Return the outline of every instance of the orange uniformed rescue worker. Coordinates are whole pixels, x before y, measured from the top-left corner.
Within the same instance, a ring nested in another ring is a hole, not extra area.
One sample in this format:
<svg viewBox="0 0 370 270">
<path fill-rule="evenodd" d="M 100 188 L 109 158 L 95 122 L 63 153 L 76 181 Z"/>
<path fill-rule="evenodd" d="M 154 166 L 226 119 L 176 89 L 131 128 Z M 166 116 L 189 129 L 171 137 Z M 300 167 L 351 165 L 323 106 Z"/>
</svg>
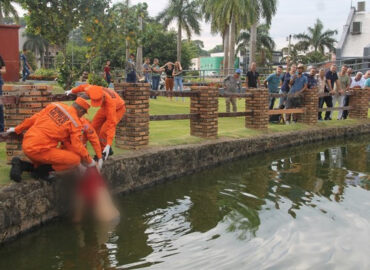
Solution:
<svg viewBox="0 0 370 270">
<path fill-rule="evenodd" d="M 82 141 L 86 148 L 86 143 L 89 141 L 91 144 L 98 160 L 98 165 L 99 169 L 101 169 L 103 164 L 102 153 L 101 147 L 100 143 L 99 138 L 96 133 L 90 122 L 90 121 L 83 117 L 80 119 L 82 126 Z M 63 147 L 68 150 L 71 144 L 71 143 L 67 141 L 63 143 Z"/>
<path fill-rule="evenodd" d="M 116 130 L 116 126 L 120 121 L 124 115 L 126 108 L 124 100 L 112 89 L 106 88 L 100 86 L 85 84 L 74 88 L 72 90 L 66 91 L 67 95 L 74 93 L 84 92 L 90 97 L 91 101 L 91 105 L 94 107 L 100 107 L 100 108 L 94 117 L 92 121 L 92 125 L 99 137 L 101 147 L 103 150 L 103 157 L 105 161 L 111 153 L 112 154 L 113 152 L 111 148 L 115 134 Z"/>
<path fill-rule="evenodd" d="M 96 166 L 82 142 L 82 125 L 80 118 L 86 113 L 90 106 L 87 101 L 81 98 L 77 98 L 75 102 L 70 106 L 60 103 L 52 103 L 40 112 L 25 120 L 15 128 L 10 128 L 7 132 L 13 132 L 20 134 L 27 129 L 23 139 L 22 149 L 25 154 L 33 163 L 37 167 L 43 164 L 50 164 L 53 170 L 58 171 L 68 170 L 79 166 L 83 163 L 89 166 Z M 16 181 L 21 181 L 21 174 L 24 169 L 23 162 L 18 158 L 13 158 L 12 163 L 11 178 Z M 58 148 L 59 144 L 67 141 L 72 142 L 68 150 Z"/>
</svg>

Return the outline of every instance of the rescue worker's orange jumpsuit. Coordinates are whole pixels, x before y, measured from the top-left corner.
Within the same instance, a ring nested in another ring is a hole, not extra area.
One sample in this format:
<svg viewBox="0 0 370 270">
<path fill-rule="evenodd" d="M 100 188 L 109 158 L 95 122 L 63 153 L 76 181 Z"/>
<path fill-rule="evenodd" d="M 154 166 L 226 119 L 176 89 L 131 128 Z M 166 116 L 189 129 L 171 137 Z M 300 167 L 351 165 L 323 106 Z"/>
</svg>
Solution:
<svg viewBox="0 0 370 270">
<path fill-rule="evenodd" d="M 76 109 L 67 105 L 60 103 L 54 103 L 49 105 L 40 112 L 25 120 L 15 128 L 15 133 L 20 134 L 27 129 L 23 139 L 22 148 L 27 157 L 37 166 L 43 164 L 51 164 L 55 171 L 60 171 L 67 170 L 79 165 L 83 161 L 90 164 L 92 160 L 82 142 L 82 125 L 77 114 Z M 69 150 L 59 149 L 58 144 L 69 140 L 71 143 Z"/>
<path fill-rule="evenodd" d="M 90 90 L 102 90 L 103 94 L 103 101 L 100 108 L 94 117 L 92 121 L 92 125 L 99 137 L 100 143 L 102 150 L 107 145 L 112 146 L 113 140 L 115 136 L 116 130 L 116 126 L 120 121 L 123 117 L 126 110 L 125 102 L 114 90 L 98 86 L 86 84 L 85 85 L 81 85 L 72 89 L 72 93 L 85 92 L 93 100 L 90 94 Z"/>
<path fill-rule="evenodd" d="M 86 118 L 82 117 L 80 119 L 82 126 L 82 143 L 86 146 L 88 140 L 91 144 L 98 159 L 102 159 L 102 150 L 100 145 L 99 138 L 91 124 Z M 68 150 L 70 149 L 71 142 L 67 141 L 63 142 L 64 148 Z"/>
</svg>

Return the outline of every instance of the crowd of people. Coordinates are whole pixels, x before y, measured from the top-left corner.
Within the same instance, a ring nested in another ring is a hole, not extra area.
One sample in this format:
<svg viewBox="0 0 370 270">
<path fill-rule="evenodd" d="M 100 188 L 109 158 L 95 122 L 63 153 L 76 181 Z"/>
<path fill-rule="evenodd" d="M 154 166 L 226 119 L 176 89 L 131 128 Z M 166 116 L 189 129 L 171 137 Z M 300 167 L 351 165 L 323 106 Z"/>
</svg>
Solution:
<svg viewBox="0 0 370 270">
<path fill-rule="evenodd" d="M 269 75 L 263 82 L 263 86 L 265 86 L 270 94 L 286 94 L 279 99 L 278 109 L 291 109 L 303 106 L 303 95 L 304 91 L 311 91 L 315 88 L 319 94 L 318 108 L 323 108 L 324 104 L 329 108 L 336 107 L 348 107 L 350 96 L 345 93 L 350 89 L 362 89 L 370 87 L 370 70 L 365 73 L 357 72 L 355 76 L 352 76 L 353 70 L 346 65 L 342 66 L 340 72 L 337 72 L 337 66 L 333 63 L 328 71 L 322 68 L 318 69 L 314 66 L 310 66 L 306 73 L 304 64 L 295 65 L 288 62 L 285 73 L 282 66 L 278 66 L 275 72 Z M 224 80 L 225 93 L 241 93 L 241 72 L 238 68 L 233 75 L 227 76 Z M 259 73 L 255 62 L 250 65 L 250 70 L 246 72 L 246 88 L 257 88 L 261 86 Z M 226 97 L 226 111 L 230 113 L 230 104 L 232 104 L 233 112 L 237 112 L 237 103 L 235 97 Z M 286 124 L 297 123 L 297 115 L 293 114 L 293 119 L 288 113 L 283 120 Z M 323 119 L 321 111 L 318 114 L 318 120 L 332 120 L 333 112 L 327 111 Z M 348 117 L 349 111 L 339 109 L 337 119 L 342 120 Z M 276 97 L 271 96 L 269 100 L 269 110 L 275 109 Z"/>
<path fill-rule="evenodd" d="M 166 91 L 183 91 L 183 69 L 180 61 L 172 62 L 168 62 L 161 67 L 158 58 L 154 58 L 152 64 L 150 58 L 146 57 L 142 66 L 142 70 L 139 74 L 135 60 L 135 55 L 131 53 L 129 58 L 125 64 L 126 82 L 131 83 L 141 82 L 150 83 L 152 90 L 158 90 L 160 85 L 161 76 L 163 72 L 166 78 L 164 83 Z M 110 61 L 106 61 L 108 62 L 104 68 L 104 77 L 108 84 L 112 83 L 111 82 L 110 65 Z M 151 98 L 156 98 L 156 95 Z M 172 97 L 170 96 L 170 97 L 172 101 Z M 184 98 L 181 100 L 184 101 Z"/>
</svg>

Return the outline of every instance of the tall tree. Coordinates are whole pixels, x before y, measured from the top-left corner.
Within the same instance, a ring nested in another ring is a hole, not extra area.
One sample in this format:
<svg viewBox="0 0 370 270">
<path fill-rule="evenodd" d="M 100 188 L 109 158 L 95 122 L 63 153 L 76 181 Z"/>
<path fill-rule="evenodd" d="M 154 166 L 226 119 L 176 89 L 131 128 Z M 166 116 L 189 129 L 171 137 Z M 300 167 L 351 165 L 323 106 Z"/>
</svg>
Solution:
<svg viewBox="0 0 370 270">
<path fill-rule="evenodd" d="M 318 19 L 313 27 L 308 27 L 308 33 L 301 33 L 293 36 L 300 41 L 295 45 L 301 50 L 307 51 L 312 47 L 314 52 L 319 52 L 323 54 L 325 53 L 325 49 L 329 50 L 330 52 L 334 51 L 334 45 L 337 40 L 333 37 L 337 34 L 336 30 L 324 30 L 324 24 Z"/>
<path fill-rule="evenodd" d="M 255 61 L 256 57 L 255 58 L 256 53 L 257 41 L 257 28 L 260 21 L 263 17 L 265 20 L 267 25 L 270 25 L 272 20 L 273 15 L 275 15 L 277 8 L 277 0 L 248 0 L 250 3 L 249 7 L 251 8 L 248 13 L 250 15 L 249 19 L 250 31 L 251 35 L 250 42 L 250 57 L 249 59 L 250 63 Z"/>
<path fill-rule="evenodd" d="M 227 1 L 219 0 L 205 0 L 203 3 L 203 9 L 206 15 L 206 19 L 210 19 L 215 28 L 223 35 L 224 45 L 224 68 L 228 69 L 230 73 L 231 69 L 233 69 L 235 60 L 235 51 L 236 35 L 248 22 L 249 15 L 248 13 L 251 9 L 250 5 L 250 1 L 242 0 L 231 0 Z"/>
<path fill-rule="evenodd" d="M 17 23 L 19 22 L 19 18 L 18 13 L 13 4 L 14 3 L 18 2 L 19 1 L 1 0 L 0 3 L 0 24 L 4 24 L 5 22 L 5 18 L 8 17 L 12 16 Z"/>
<path fill-rule="evenodd" d="M 148 16 L 147 11 L 147 7 L 148 7 L 146 3 L 139 3 L 136 7 L 136 13 L 138 18 L 139 30 L 139 36 L 137 52 L 136 63 L 136 68 L 139 73 L 141 73 L 142 69 L 143 59 L 143 51 L 142 40 L 144 23 L 144 19 Z"/>
<path fill-rule="evenodd" d="M 269 26 L 266 24 L 262 24 L 257 27 L 257 34 L 256 47 L 259 53 L 260 59 L 260 64 L 264 65 L 266 62 L 266 58 L 271 58 L 272 54 L 273 51 L 275 47 L 275 43 L 271 36 L 269 34 Z M 248 47 L 249 47 L 251 35 L 250 31 L 241 31 L 237 39 L 237 53 L 240 52 L 245 54 L 247 46 Z"/>
<path fill-rule="evenodd" d="M 199 35 L 200 33 L 200 21 L 202 17 L 200 10 L 200 4 L 199 0 L 171 0 L 167 6 L 157 17 L 158 21 L 163 22 L 164 26 L 168 27 L 172 21 L 177 21 L 177 60 L 181 62 L 182 31 L 183 29 L 186 33 L 188 38 L 190 41 L 193 32 Z"/>
<path fill-rule="evenodd" d="M 45 52 L 49 50 L 48 49 L 49 44 L 48 43 L 43 37 L 39 35 L 35 35 L 31 33 L 26 32 L 22 35 L 27 38 L 23 46 L 23 49 L 25 49 L 33 51 L 35 55 L 39 55 L 40 59 L 41 67 L 45 67 Z"/>
</svg>

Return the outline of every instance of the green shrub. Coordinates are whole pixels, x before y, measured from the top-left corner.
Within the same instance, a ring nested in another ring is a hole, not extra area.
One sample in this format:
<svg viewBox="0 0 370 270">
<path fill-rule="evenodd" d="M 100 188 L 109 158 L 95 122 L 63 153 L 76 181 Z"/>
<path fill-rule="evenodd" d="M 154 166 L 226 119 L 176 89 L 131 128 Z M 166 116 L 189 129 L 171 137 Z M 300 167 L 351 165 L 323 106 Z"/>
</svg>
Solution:
<svg viewBox="0 0 370 270">
<path fill-rule="evenodd" d="M 88 76 L 88 83 L 94 85 L 100 85 L 98 86 L 108 87 L 108 85 L 104 78 L 103 77 L 99 75 L 94 73 L 90 73 Z"/>
<path fill-rule="evenodd" d="M 34 75 L 46 77 L 57 77 L 57 73 L 58 74 L 56 70 L 54 69 L 50 69 L 41 68 L 37 69 L 34 73 Z"/>
</svg>

